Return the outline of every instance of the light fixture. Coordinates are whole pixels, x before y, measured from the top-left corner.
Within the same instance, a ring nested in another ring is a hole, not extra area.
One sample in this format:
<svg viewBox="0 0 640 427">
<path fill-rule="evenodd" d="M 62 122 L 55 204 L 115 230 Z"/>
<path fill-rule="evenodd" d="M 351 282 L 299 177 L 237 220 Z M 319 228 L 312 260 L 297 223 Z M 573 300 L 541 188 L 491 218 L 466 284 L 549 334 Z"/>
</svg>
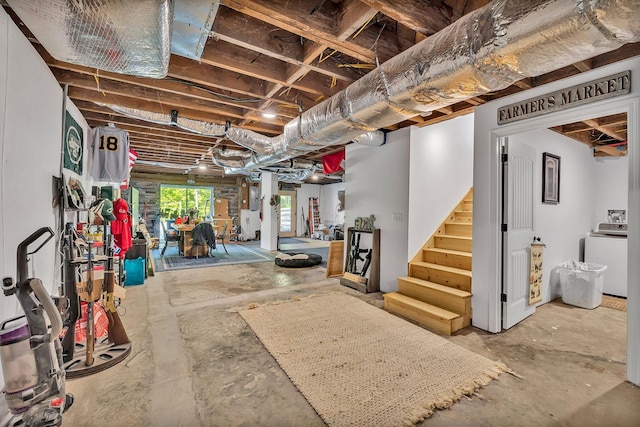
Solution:
<svg viewBox="0 0 640 427">
<path fill-rule="evenodd" d="M 208 168 L 204 165 L 200 165 L 198 168 L 201 170 L 207 169 Z"/>
<path fill-rule="evenodd" d="M 319 175 L 317 174 L 313 174 L 311 177 L 312 180 L 315 181 L 319 180 Z"/>
<path fill-rule="evenodd" d="M 276 117 L 276 114 L 271 112 L 263 112 L 262 115 L 263 117 L 268 119 L 272 119 Z"/>
</svg>

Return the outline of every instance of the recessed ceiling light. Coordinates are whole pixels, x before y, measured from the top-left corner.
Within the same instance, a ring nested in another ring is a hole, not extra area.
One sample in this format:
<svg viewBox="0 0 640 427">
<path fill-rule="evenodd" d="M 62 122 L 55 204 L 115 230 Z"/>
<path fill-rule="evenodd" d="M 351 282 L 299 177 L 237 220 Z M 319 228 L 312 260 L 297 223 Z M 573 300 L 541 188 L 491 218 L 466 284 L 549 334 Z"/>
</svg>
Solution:
<svg viewBox="0 0 640 427">
<path fill-rule="evenodd" d="M 311 176 L 312 180 L 316 181 L 319 180 L 319 176 L 316 174 L 314 174 Z"/>
<path fill-rule="evenodd" d="M 207 168 L 205 165 L 201 165 L 200 164 L 199 169 L 203 170 Z"/>
<path fill-rule="evenodd" d="M 263 112 L 262 115 L 265 118 L 272 119 L 276 117 L 276 114 L 271 112 Z"/>
</svg>

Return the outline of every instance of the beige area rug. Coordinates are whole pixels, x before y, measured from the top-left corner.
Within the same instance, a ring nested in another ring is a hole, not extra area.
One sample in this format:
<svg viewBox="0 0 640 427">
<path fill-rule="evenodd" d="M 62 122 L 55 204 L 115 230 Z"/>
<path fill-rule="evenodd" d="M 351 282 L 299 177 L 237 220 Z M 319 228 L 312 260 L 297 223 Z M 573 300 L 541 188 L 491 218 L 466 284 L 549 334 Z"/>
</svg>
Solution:
<svg viewBox="0 0 640 427">
<path fill-rule="evenodd" d="M 329 426 L 389 426 L 412 425 L 432 415 L 435 408 L 447 408 L 464 395 L 468 395 L 506 370 L 505 366 L 474 353 L 422 328 L 346 294 L 336 293 L 273 305 L 261 306 L 239 312 L 300 391 Z"/>
<path fill-rule="evenodd" d="M 602 298 L 601 306 L 610 308 L 615 309 L 621 311 L 627 311 L 627 300 L 623 298 L 619 298 L 611 296 L 603 295 Z"/>
</svg>

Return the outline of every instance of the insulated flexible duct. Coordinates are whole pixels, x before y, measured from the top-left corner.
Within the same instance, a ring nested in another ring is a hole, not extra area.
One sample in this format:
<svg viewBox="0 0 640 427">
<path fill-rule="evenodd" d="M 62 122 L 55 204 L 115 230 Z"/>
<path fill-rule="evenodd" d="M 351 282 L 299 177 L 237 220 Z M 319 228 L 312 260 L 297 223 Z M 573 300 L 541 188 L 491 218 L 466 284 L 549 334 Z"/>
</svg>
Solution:
<svg viewBox="0 0 640 427">
<path fill-rule="evenodd" d="M 241 168 L 225 168 L 225 173 L 236 174 L 267 166 L 306 152 L 351 141 L 366 133 L 490 92 L 504 89 L 522 78 L 537 76 L 616 49 L 625 44 L 640 41 L 640 0 L 496 0 L 463 17 L 448 27 L 384 63 L 339 93 L 306 111 L 285 125 L 283 135 L 268 137 L 247 130 L 235 128 L 227 130 L 227 137 L 238 144 L 260 153 Z"/>
<path fill-rule="evenodd" d="M 171 27 L 173 16 L 173 0 L 83 0 L 79 1 L 61 0 L 6 0 L 10 6 L 51 55 L 57 60 L 113 72 L 143 77 L 162 78 L 167 74 L 171 48 Z"/>
</svg>

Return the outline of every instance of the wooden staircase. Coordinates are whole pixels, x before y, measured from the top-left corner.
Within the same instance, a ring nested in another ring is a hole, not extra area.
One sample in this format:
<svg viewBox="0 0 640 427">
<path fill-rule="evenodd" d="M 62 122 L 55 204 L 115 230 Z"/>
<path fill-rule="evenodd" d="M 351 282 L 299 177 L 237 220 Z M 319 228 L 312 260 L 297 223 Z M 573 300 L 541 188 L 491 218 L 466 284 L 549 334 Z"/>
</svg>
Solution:
<svg viewBox="0 0 640 427">
<path fill-rule="evenodd" d="M 409 277 L 398 277 L 398 291 L 384 294 L 384 306 L 387 311 L 404 316 L 438 332 L 449 335 L 471 324 L 472 231 L 473 190 L 472 188 L 409 263 Z"/>
</svg>

